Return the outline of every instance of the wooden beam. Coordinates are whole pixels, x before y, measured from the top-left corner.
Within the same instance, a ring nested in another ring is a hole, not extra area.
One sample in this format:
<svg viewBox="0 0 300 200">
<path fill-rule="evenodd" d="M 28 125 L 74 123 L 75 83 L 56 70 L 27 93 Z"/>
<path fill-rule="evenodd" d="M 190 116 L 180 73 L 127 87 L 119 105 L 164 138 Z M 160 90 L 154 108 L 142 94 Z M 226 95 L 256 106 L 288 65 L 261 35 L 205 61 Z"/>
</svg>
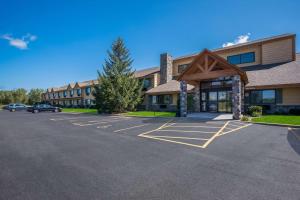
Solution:
<svg viewBox="0 0 300 200">
<path fill-rule="evenodd" d="M 216 59 L 209 67 L 207 71 L 209 72 L 210 71 L 215 67 L 218 62 Z"/>
<path fill-rule="evenodd" d="M 203 73 L 198 73 L 186 75 L 185 74 L 182 78 L 182 80 L 191 81 L 197 81 L 211 79 L 220 77 L 225 76 L 229 76 L 238 74 L 237 73 L 237 72 L 233 70 L 217 70 L 219 71 L 214 71 Z"/>
<path fill-rule="evenodd" d="M 208 55 L 205 55 L 205 56 L 204 60 L 205 58 L 204 67 L 205 71 L 209 70 L 208 69 Z"/>
<path fill-rule="evenodd" d="M 203 73 L 205 71 L 204 67 L 198 63 L 196 65 Z"/>
</svg>

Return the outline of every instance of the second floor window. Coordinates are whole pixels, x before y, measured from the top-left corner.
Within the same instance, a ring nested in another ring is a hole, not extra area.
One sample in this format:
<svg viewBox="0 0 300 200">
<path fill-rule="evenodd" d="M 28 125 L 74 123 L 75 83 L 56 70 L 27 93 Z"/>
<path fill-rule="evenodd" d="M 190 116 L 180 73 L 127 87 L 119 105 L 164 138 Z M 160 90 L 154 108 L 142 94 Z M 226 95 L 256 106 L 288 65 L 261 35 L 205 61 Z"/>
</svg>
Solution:
<svg viewBox="0 0 300 200">
<path fill-rule="evenodd" d="M 74 92 L 72 91 L 74 90 L 70 90 L 70 96 L 72 97 Z"/>
<path fill-rule="evenodd" d="M 143 87 L 146 89 L 150 87 L 151 85 L 151 80 L 149 79 L 144 79 L 143 83 Z"/>
<path fill-rule="evenodd" d="M 67 91 L 64 91 L 63 94 L 64 97 L 68 96 L 67 95 Z"/>
<path fill-rule="evenodd" d="M 79 87 L 77 90 L 77 96 L 81 96 L 81 89 Z"/>
<path fill-rule="evenodd" d="M 89 96 L 91 92 L 91 88 L 90 87 L 86 87 L 86 90 L 85 88 L 86 95 L 88 95 Z"/>
<path fill-rule="evenodd" d="M 183 65 L 178 65 L 178 73 L 180 74 L 181 73 L 187 68 L 188 64 L 181 64 Z"/>
<path fill-rule="evenodd" d="M 240 54 L 229 56 L 227 57 L 227 61 L 231 64 L 239 64 L 255 62 L 255 52 L 251 52 L 247 53 Z"/>
</svg>

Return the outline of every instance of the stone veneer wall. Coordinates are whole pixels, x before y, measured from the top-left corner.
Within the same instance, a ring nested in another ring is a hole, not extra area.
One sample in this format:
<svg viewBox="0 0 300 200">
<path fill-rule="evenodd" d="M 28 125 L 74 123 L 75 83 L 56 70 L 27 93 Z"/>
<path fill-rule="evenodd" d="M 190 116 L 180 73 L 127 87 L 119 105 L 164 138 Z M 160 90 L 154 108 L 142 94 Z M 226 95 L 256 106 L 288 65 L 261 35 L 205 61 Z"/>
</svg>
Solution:
<svg viewBox="0 0 300 200">
<path fill-rule="evenodd" d="M 168 82 L 172 80 L 172 79 L 173 73 L 172 75 L 173 67 L 173 60 L 172 56 L 167 53 L 165 53 L 160 55 L 160 84 L 163 84 Z"/>
<path fill-rule="evenodd" d="M 240 75 L 234 75 L 232 79 L 232 102 L 233 118 L 236 119 L 240 119 L 241 117 L 241 112 L 242 98 L 241 93 L 242 95 L 242 85 Z"/>
<path fill-rule="evenodd" d="M 200 94 L 200 83 L 198 83 L 195 85 L 194 92 L 194 97 L 193 95 L 194 101 L 194 112 L 200 112 L 200 97 L 201 99 Z"/>
<path fill-rule="evenodd" d="M 187 115 L 187 83 L 184 81 L 180 81 L 180 117 L 186 117 Z"/>
</svg>

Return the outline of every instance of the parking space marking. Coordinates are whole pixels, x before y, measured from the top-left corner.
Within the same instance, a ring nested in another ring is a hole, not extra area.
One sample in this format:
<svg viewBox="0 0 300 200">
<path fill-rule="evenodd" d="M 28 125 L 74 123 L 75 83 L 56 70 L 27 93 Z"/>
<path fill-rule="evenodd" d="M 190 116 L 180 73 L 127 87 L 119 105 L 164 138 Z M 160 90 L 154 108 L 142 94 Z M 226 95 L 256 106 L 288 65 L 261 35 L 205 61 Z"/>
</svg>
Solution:
<svg viewBox="0 0 300 200">
<path fill-rule="evenodd" d="M 169 129 L 165 130 L 166 129 L 161 129 L 158 131 L 172 132 L 180 132 L 195 133 L 215 133 L 215 132 L 201 131 L 196 131 L 182 130 L 173 130 Z"/>
<path fill-rule="evenodd" d="M 152 139 L 175 143 L 179 144 L 183 144 L 189 146 L 201 148 L 205 148 L 211 143 L 218 137 L 247 127 L 253 124 L 248 123 L 233 121 L 228 121 L 226 122 L 221 122 L 223 123 L 217 122 L 204 122 L 207 124 L 212 124 L 212 126 L 206 125 L 208 126 L 202 125 L 183 125 L 176 123 L 172 123 L 168 122 L 156 129 L 151 130 L 144 133 L 139 134 L 138 136 L 147 138 Z M 196 133 L 194 134 L 200 133 L 198 134 L 205 133 L 212 134 L 210 138 L 200 137 L 186 137 L 184 136 L 188 133 Z M 217 129 L 216 131 L 201 131 L 204 129 L 196 130 L 180 130 L 174 129 L 176 130 L 169 129 L 172 128 L 176 128 L 174 127 L 181 128 L 202 128 L 207 129 L 211 128 L 212 130 Z M 172 136 L 168 134 L 169 135 L 160 135 L 150 134 L 156 132 L 164 132 L 168 133 L 177 132 L 182 133 L 182 136 Z M 201 141 L 205 141 L 205 143 L 203 144 L 199 144 L 199 145 L 187 142 L 184 142 L 176 140 L 177 139 L 196 140 Z M 221 125 L 223 126 L 216 126 L 216 124 Z M 232 126 L 230 128 L 230 125 L 234 125 Z"/>
<path fill-rule="evenodd" d="M 182 128 L 180 127 L 185 128 L 190 128 L 188 127 L 195 128 L 193 127 L 198 128 L 211 128 L 214 129 L 223 127 L 221 126 L 203 126 L 199 125 L 201 126 L 171 126 L 174 127 L 178 127 Z"/>
<path fill-rule="evenodd" d="M 112 123 L 121 121 L 125 121 L 128 119 L 123 119 L 125 120 L 106 120 L 98 121 L 94 123 L 87 123 L 83 122 L 79 123 L 73 123 L 74 125 L 83 126 L 91 126 L 100 124 L 105 123 Z"/>
<path fill-rule="evenodd" d="M 113 131 L 115 132 L 119 132 L 132 129 L 145 126 L 150 124 L 141 124 L 143 125 L 139 125 L 130 127 L 117 130 Z"/>
<path fill-rule="evenodd" d="M 206 141 L 210 139 L 198 138 L 184 137 L 169 136 L 154 136 L 157 138 L 170 138 L 179 139 L 183 139 L 198 140 L 202 140 Z"/>
<path fill-rule="evenodd" d="M 224 129 L 228 124 L 229 122 L 228 120 L 218 132 L 217 132 L 204 144 L 202 148 L 206 148 L 217 136 L 218 138 L 218 136 Z"/>
<path fill-rule="evenodd" d="M 218 135 L 220 136 L 225 135 L 232 132 L 239 130 L 243 128 L 245 128 L 253 124 L 247 124 L 242 126 L 241 126 L 237 128 L 233 129 L 229 131 L 224 132 Z"/>
</svg>

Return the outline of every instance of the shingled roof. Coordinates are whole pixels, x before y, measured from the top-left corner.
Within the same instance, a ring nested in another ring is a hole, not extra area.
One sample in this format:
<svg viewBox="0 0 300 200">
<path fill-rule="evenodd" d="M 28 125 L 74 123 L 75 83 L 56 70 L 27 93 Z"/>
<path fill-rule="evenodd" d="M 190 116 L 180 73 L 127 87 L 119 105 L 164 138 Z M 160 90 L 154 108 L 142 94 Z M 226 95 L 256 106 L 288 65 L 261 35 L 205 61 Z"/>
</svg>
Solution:
<svg viewBox="0 0 300 200">
<path fill-rule="evenodd" d="M 145 77 L 146 76 L 151 74 L 156 73 L 160 71 L 160 67 L 151 67 L 153 68 L 149 68 L 141 70 L 135 72 L 134 76 L 137 78 Z"/>
<path fill-rule="evenodd" d="M 274 64 L 264 65 L 260 65 L 245 67 L 241 68 L 246 72 L 249 82 L 246 86 L 247 87 L 259 88 L 268 87 L 275 87 L 288 85 L 292 85 L 296 84 L 300 85 L 300 53 L 296 54 L 296 60 L 291 62 L 285 63 Z"/>
<path fill-rule="evenodd" d="M 162 84 L 156 87 L 151 89 L 146 92 L 148 94 L 162 94 L 175 93 L 179 93 L 180 91 L 180 82 L 175 80 L 172 80 L 164 84 Z M 187 86 L 187 90 L 190 91 L 195 87 L 193 86 L 188 84 Z"/>
</svg>

